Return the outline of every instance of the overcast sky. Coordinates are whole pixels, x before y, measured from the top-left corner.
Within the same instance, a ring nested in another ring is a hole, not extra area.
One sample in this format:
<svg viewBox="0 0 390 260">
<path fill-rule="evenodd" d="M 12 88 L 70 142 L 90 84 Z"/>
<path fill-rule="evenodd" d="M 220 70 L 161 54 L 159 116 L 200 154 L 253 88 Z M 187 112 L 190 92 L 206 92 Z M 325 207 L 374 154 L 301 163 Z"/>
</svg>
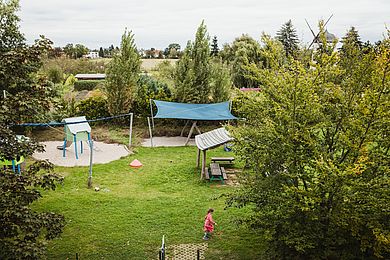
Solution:
<svg viewBox="0 0 390 260">
<path fill-rule="evenodd" d="M 63 46 L 69 43 L 81 43 L 92 49 L 102 46 L 107 47 L 112 44 L 116 46 L 120 44 L 120 38 L 126 27 L 135 34 L 136 43 L 138 47 L 147 49 L 152 47 L 162 49 L 174 42 L 179 43 L 183 48 L 188 40 L 193 40 L 197 28 L 204 18 L 210 36 L 218 36 L 219 45 L 230 42 L 245 32 L 258 40 L 263 31 L 274 36 L 283 23 L 291 19 L 301 41 L 307 43 L 313 38 L 305 22 L 305 17 L 316 32 L 319 18 L 326 19 L 332 14 L 334 15 L 327 27 L 328 31 L 334 34 L 338 37 L 342 37 L 351 26 L 355 26 L 359 32 L 363 41 L 369 40 L 373 42 L 383 38 L 387 25 L 390 29 L 390 0 L 266 0 L 241 0 L 237 1 L 221 0 L 199 0 L 195 1 L 175 0 L 136 0 L 20 0 L 21 8 L 20 16 L 22 20 L 21 29 L 30 43 L 42 34 L 52 40 L 55 46 Z"/>
</svg>

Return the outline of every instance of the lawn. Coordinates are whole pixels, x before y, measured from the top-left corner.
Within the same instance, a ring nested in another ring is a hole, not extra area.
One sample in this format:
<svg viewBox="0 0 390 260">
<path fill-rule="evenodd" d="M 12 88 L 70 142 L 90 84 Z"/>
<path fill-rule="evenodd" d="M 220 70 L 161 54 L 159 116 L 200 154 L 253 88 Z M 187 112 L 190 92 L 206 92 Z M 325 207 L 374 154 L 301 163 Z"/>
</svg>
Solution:
<svg viewBox="0 0 390 260">
<path fill-rule="evenodd" d="M 215 209 L 214 218 L 218 224 L 214 238 L 207 243 L 209 247 L 206 253 L 206 259 L 258 259 L 265 247 L 261 239 L 246 228 L 237 226 L 234 222 L 237 216 L 245 213 L 241 210 L 235 209 L 224 210 L 224 198 L 220 198 L 221 195 L 233 191 L 234 187 L 200 181 L 196 165 L 196 147 L 146 148 L 136 148 L 135 154 L 117 161 L 103 165 L 93 165 L 93 185 L 101 187 L 99 192 L 87 188 L 88 167 L 65 168 L 57 167 L 56 171 L 65 177 L 64 185 L 59 187 L 56 191 L 44 192 L 43 198 L 33 206 L 39 210 L 48 210 L 63 214 L 67 222 L 62 236 L 48 244 L 47 259 L 74 259 L 77 252 L 81 259 L 157 259 L 162 236 L 165 235 L 167 246 L 186 243 L 202 243 L 202 229 L 204 216 L 209 206 Z M 135 157 L 145 165 L 139 169 L 132 169 L 128 165 Z M 227 156 L 225 152 L 221 148 L 209 151 L 208 156 Z"/>
</svg>

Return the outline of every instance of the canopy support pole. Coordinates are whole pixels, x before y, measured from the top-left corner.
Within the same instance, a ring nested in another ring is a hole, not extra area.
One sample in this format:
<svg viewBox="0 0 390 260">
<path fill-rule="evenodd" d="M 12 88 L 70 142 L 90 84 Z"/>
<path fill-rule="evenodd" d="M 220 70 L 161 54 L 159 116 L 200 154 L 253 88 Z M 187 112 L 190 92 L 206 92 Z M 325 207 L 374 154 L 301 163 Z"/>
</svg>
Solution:
<svg viewBox="0 0 390 260">
<path fill-rule="evenodd" d="M 133 119 L 133 113 L 130 113 L 130 118 L 129 122 L 130 126 L 129 131 L 129 149 L 132 145 L 132 135 Z"/>
<path fill-rule="evenodd" d="M 201 151 L 198 147 L 197 156 L 197 168 L 199 168 L 200 164 L 200 157 Z"/>
<path fill-rule="evenodd" d="M 197 121 L 194 121 L 191 127 L 189 134 L 185 143 L 185 146 L 188 144 L 191 137 L 194 129 L 196 126 Z"/>
<path fill-rule="evenodd" d="M 187 126 L 189 122 L 189 120 L 186 120 L 185 126 L 183 128 L 181 132 L 180 136 L 183 137 L 184 131 Z"/>
<path fill-rule="evenodd" d="M 153 147 L 153 139 L 151 126 L 150 122 L 150 118 L 148 116 L 147 121 L 148 119 L 148 124 L 150 137 L 151 147 Z"/>
<path fill-rule="evenodd" d="M 153 130 L 155 126 L 154 123 L 153 108 L 152 99 L 150 99 L 150 103 L 151 115 L 152 124 Z"/>
<path fill-rule="evenodd" d="M 93 140 L 89 140 L 90 148 L 90 162 L 89 169 L 88 184 L 88 188 L 92 188 L 92 175 L 93 159 Z"/>
<path fill-rule="evenodd" d="M 206 174 L 205 175 L 206 167 L 206 150 L 203 150 L 203 157 L 202 162 L 201 177 L 201 181 L 203 178 Z"/>
</svg>

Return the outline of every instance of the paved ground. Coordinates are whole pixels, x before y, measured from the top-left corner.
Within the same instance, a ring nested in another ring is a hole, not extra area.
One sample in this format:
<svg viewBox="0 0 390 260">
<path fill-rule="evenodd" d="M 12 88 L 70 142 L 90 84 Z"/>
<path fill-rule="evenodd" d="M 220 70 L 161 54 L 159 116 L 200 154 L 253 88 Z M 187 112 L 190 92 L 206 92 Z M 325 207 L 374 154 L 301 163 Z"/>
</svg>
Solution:
<svg viewBox="0 0 390 260">
<path fill-rule="evenodd" d="M 63 151 L 56 148 L 64 143 L 60 141 L 50 141 L 41 143 L 45 146 L 45 153 L 34 153 L 33 157 L 37 159 L 47 159 L 55 165 L 60 166 L 72 167 L 75 166 L 89 166 L 90 154 L 89 145 L 85 142 L 83 142 L 83 152 L 84 153 L 80 154 L 80 141 L 77 145 L 79 159 L 76 159 L 75 155 L 74 144 L 70 144 L 72 145 L 66 149 L 66 157 L 63 157 Z M 94 142 L 93 159 L 93 164 L 102 164 L 117 160 L 121 158 L 130 154 L 126 147 L 124 145 L 112 144 L 108 144 L 100 142 Z"/>
<path fill-rule="evenodd" d="M 192 260 L 197 259 L 197 252 L 199 249 L 199 259 L 205 259 L 204 254 L 208 247 L 208 243 L 201 243 L 197 244 L 181 244 L 168 246 L 167 251 L 167 255 L 166 259 L 169 260 Z"/>
<path fill-rule="evenodd" d="M 186 141 L 187 137 L 153 137 L 153 146 L 155 147 L 166 146 L 164 147 L 173 146 L 184 146 L 184 145 Z M 148 139 L 144 139 L 141 145 L 145 147 L 151 147 L 151 145 L 150 138 Z M 195 145 L 195 139 L 190 139 L 188 146 L 189 145 Z"/>
</svg>

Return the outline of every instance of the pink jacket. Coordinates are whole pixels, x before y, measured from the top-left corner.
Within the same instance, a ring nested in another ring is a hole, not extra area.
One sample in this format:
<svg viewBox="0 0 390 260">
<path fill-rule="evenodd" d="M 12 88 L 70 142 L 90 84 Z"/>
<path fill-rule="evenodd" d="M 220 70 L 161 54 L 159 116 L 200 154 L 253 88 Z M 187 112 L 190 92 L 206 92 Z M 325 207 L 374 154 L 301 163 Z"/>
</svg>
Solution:
<svg viewBox="0 0 390 260">
<path fill-rule="evenodd" d="M 212 214 L 210 213 L 208 213 L 205 218 L 204 229 L 205 232 L 212 232 L 214 229 L 214 225 L 215 223 L 212 218 Z"/>
</svg>

